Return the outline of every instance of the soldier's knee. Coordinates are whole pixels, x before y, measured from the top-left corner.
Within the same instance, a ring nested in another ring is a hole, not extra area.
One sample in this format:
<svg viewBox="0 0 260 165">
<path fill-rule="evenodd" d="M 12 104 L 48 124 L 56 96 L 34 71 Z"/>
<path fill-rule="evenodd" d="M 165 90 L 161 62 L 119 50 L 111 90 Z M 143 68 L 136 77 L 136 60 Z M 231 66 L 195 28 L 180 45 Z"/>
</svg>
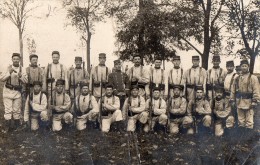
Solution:
<svg viewBox="0 0 260 165">
<path fill-rule="evenodd" d="M 229 128 L 233 127 L 235 122 L 235 120 L 233 116 L 229 116 L 226 121 L 226 127 Z"/>
<path fill-rule="evenodd" d="M 203 125 L 206 127 L 210 127 L 211 125 L 212 120 L 211 116 L 207 115 L 203 118 Z"/>
<path fill-rule="evenodd" d="M 192 126 L 193 121 L 191 117 L 185 116 L 183 120 L 182 124 L 184 128 L 187 128 Z"/>
<path fill-rule="evenodd" d="M 43 111 L 40 113 L 40 117 L 42 121 L 48 121 L 48 112 L 47 111 Z"/>
<path fill-rule="evenodd" d="M 189 135 L 193 135 L 194 133 L 194 129 L 193 128 L 189 128 L 187 131 L 188 136 Z"/>
<path fill-rule="evenodd" d="M 115 114 L 115 120 L 118 121 L 124 120 L 123 119 L 121 110 L 117 110 L 113 113 Z"/>
<path fill-rule="evenodd" d="M 148 113 L 146 112 L 142 112 L 140 115 L 139 121 L 143 124 L 145 124 L 147 122 L 148 118 Z"/>
<path fill-rule="evenodd" d="M 159 124 L 164 125 L 166 125 L 167 121 L 168 117 L 167 119 L 167 115 L 163 114 L 161 114 L 159 118 Z"/>
<path fill-rule="evenodd" d="M 224 134 L 224 130 L 222 124 L 216 124 L 215 127 L 215 136 L 219 136 L 218 137 L 223 135 Z"/>
<path fill-rule="evenodd" d="M 179 132 L 179 126 L 177 125 L 173 125 L 175 126 L 171 126 L 170 129 L 170 133 L 173 134 L 178 134 Z"/>
<path fill-rule="evenodd" d="M 144 128 L 144 132 L 147 132 L 145 133 L 149 132 L 149 124 L 145 124 Z"/>
</svg>

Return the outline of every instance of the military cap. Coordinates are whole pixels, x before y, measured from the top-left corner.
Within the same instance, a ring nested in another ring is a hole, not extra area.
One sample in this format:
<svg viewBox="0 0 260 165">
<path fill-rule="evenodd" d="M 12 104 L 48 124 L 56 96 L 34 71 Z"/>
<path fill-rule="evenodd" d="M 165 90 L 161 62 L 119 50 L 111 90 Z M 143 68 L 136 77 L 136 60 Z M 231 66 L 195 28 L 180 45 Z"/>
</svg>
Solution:
<svg viewBox="0 0 260 165">
<path fill-rule="evenodd" d="M 82 57 L 78 56 L 76 56 L 75 59 L 75 61 L 82 61 Z"/>
<path fill-rule="evenodd" d="M 195 87 L 196 91 L 199 90 L 204 90 L 203 85 L 198 85 Z"/>
<path fill-rule="evenodd" d="M 58 79 L 56 82 L 56 86 L 59 85 L 65 85 L 65 80 L 62 79 Z"/>
<path fill-rule="evenodd" d="M 171 87 L 174 89 L 177 88 L 181 90 L 185 89 L 184 88 L 184 86 L 182 85 L 175 84 Z"/>
<path fill-rule="evenodd" d="M 226 66 L 232 66 L 230 67 L 234 66 L 234 61 L 227 61 L 226 64 Z"/>
<path fill-rule="evenodd" d="M 59 51 L 54 51 L 53 50 L 52 55 L 56 54 L 60 55 Z"/>
<path fill-rule="evenodd" d="M 131 88 L 131 90 L 135 89 L 139 89 L 139 86 L 137 85 L 132 85 Z"/>
<path fill-rule="evenodd" d="M 112 84 L 108 84 L 104 87 L 107 88 L 112 88 L 113 90 L 114 86 Z"/>
<path fill-rule="evenodd" d="M 81 89 L 82 88 L 86 86 L 89 87 L 89 83 L 84 81 L 81 81 L 80 84 Z"/>
<path fill-rule="evenodd" d="M 43 85 L 41 81 L 34 81 L 33 84 L 33 86 L 38 85 L 42 86 Z"/>
<path fill-rule="evenodd" d="M 217 85 L 214 87 L 214 91 L 217 92 L 224 92 L 224 87 L 220 85 Z"/>
<path fill-rule="evenodd" d="M 162 58 L 158 56 L 157 57 L 156 56 L 154 60 L 158 60 L 162 61 Z"/>
<path fill-rule="evenodd" d="M 240 66 L 244 64 L 247 64 L 249 67 L 249 63 L 248 60 L 243 60 L 240 62 Z"/>
<path fill-rule="evenodd" d="M 138 54 L 135 54 L 133 57 L 133 58 L 137 57 L 141 57 L 140 58 L 142 57 Z"/>
<path fill-rule="evenodd" d="M 30 61 L 32 58 L 38 58 L 38 55 L 34 54 L 31 54 L 29 57 Z"/>
<path fill-rule="evenodd" d="M 199 60 L 200 59 L 199 56 L 192 56 L 192 60 Z"/>
<path fill-rule="evenodd" d="M 99 53 L 99 58 L 106 58 L 106 54 L 104 53 Z"/>
<path fill-rule="evenodd" d="M 162 90 L 158 87 L 154 87 L 153 90 L 154 91 L 160 91 Z"/>
<path fill-rule="evenodd" d="M 235 69 L 236 70 L 241 70 L 241 66 L 239 65 L 237 65 Z"/>
<path fill-rule="evenodd" d="M 20 58 L 21 57 L 19 53 L 13 53 L 12 56 L 12 58 L 17 56 L 18 57 Z"/>
<path fill-rule="evenodd" d="M 173 60 L 180 60 L 180 56 L 175 56 L 174 55 Z"/>
<path fill-rule="evenodd" d="M 122 62 L 119 60 L 114 60 L 114 65 L 119 64 Z"/>
<path fill-rule="evenodd" d="M 212 61 L 220 61 L 220 56 L 218 55 L 214 55 L 212 59 Z"/>
</svg>

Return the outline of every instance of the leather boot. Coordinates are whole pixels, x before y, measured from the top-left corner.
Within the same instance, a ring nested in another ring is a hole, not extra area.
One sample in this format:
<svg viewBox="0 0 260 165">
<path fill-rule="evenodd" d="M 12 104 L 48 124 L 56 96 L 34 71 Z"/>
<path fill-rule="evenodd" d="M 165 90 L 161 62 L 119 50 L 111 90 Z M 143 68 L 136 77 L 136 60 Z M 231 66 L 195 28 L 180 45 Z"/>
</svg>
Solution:
<svg viewBox="0 0 260 165">
<path fill-rule="evenodd" d="M 15 119 L 14 122 L 14 129 L 15 131 L 19 131 L 21 129 L 20 126 L 20 119 Z"/>
<path fill-rule="evenodd" d="M 11 120 L 5 120 L 4 123 L 4 127 L 2 131 L 4 133 L 8 133 L 10 130 L 11 124 Z"/>
</svg>

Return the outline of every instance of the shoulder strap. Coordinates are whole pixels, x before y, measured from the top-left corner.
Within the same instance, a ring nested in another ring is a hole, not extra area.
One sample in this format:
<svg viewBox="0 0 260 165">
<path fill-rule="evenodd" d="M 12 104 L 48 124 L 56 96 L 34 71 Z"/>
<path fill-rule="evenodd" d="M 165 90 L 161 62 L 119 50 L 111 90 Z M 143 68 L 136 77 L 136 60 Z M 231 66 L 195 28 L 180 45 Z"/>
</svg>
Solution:
<svg viewBox="0 0 260 165">
<path fill-rule="evenodd" d="M 173 80 L 172 75 L 173 69 L 170 70 L 170 75 L 171 83 L 173 83 Z"/>
<path fill-rule="evenodd" d="M 40 98 L 40 105 L 41 105 L 43 93 L 41 91 Z"/>
<path fill-rule="evenodd" d="M 211 77 L 211 73 L 212 69 L 210 69 L 209 72 L 209 76 L 208 79 L 210 84 L 211 82 L 210 83 L 211 79 L 210 81 Z M 212 83 L 213 83 L 213 82 L 212 81 Z"/>
<path fill-rule="evenodd" d="M 63 92 L 63 104 L 61 105 L 64 105 L 65 101 L 65 92 Z"/>
<path fill-rule="evenodd" d="M 190 83 L 191 85 L 191 69 L 190 67 L 189 72 Z"/>
<path fill-rule="evenodd" d="M 163 83 L 163 79 L 164 75 L 163 77 L 164 70 L 162 69 L 161 69 L 161 84 Z"/>
<path fill-rule="evenodd" d="M 77 105 L 74 106 L 76 106 L 76 110 L 79 110 L 80 112 L 80 95 L 78 95 L 77 100 Z M 76 102 L 75 103 L 76 105 Z"/>
<path fill-rule="evenodd" d="M 106 67 L 106 81 L 108 78 L 108 67 Z"/>
<path fill-rule="evenodd" d="M 179 83 L 180 85 L 183 77 L 183 69 L 181 67 L 181 74 L 180 83 Z"/>
<path fill-rule="evenodd" d="M 138 107 L 140 107 L 141 102 L 140 95 L 138 95 Z"/>
<path fill-rule="evenodd" d="M 60 64 L 61 73 L 60 76 L 61 80 L 62 78 L 63 70 L 63 66 L 64 65 Z"/>
<path fill-rule="evenodd" d="M 161 107 L 161 103 L 162 99 L 160 97 L 159 99 L 159 110 Z"/>
<path fill-rule="evenodd" d="M 231 87 L 234 81 L 234 76 L 235 78 L 236 73 L 233 73 L 229 86 L 229 91 L 231 91 Z"/>
<path fill-rule="evenodd" d="M 250 90 L 248 89 L 249 87 L 249 85 L 251 81 L 251 74 L 250 72 L 247 80 L 247 92 Z"/>
<path fill-rule="evenodd" d="M 97 80 L 98 82 L 98 66 L 96 66 L 95 69 Z"/>
</svg>

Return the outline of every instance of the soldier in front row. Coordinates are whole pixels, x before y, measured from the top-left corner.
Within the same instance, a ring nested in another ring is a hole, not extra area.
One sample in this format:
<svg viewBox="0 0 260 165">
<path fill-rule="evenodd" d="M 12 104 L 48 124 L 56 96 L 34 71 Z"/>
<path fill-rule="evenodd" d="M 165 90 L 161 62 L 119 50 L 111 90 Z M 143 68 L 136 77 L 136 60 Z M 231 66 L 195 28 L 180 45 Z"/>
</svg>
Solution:
<svg viewBox="0 0 260 165">
<path fill-rule="evenodd" d="M 99 101 L 99 105 L 101 105 L 102 103 L 101 116 L 101 130 L 103 132 L 109 132 L 111 124 L 113 123 L 117 123 L 118 125 L 116 126 L 121 127 L 125 125 L 121 122 L 123 120 L 122 116 L 122 112 L 120 109 L 120 101 L 118 97 L 113 94 L 113 86 L 110 84 L 109 83 L 106 87 L 105 96 L 101 99 Z M 99 108 L 101 108 L 100 106 Z"/>
<path fill-rule="evenodd" d="M 139 88 L 137 85 L 133 85 L 132 87 L 131 94 L 125 101 L 122 112 L 124 121 L 125 120 L 127 120 L 127 131 L 129 131 L 134 132 L 136 129 L 136 125 L 137 121 L 140 121 L 140 123 L 145 124 L 147 121 L 148 117 L 148 113 L 149 112 L 145 111 L 145 99 L 141 96 L 139 94 Z"/>
<path fill-rule="evenodd" d="M 150 132 L 148 131 L 154 130 L 154 127 L 157 122 L 161 125 L 165 127 L 167 123 L 167 119 L 166 110 L 167 106 L 165 100 L 160 96 L 161 88 L 159 87 L 154 87 L 153 89 L 153 93 L 152 98 L 149 98 L 146 102 L 146 111 L 150 112 L 149 113 L 149 117 L 148 121 L 145 125 L 144 130 L 146 132 Z"/>
<path fill-rule="evenodd" d="M 224 88 L 220 86 L 215 86 L 214 91 L 215 89 L 215 94 L 216 96 L 213 102 L 213 111 L 215 122 L 215 136 L 222 136 L 224 133 L 225 128 L 229 129 L 233 127 L 234 125 L 235 120 L 234 116 L 234 112 L 233 112 L 231 107 L 229 98 L 225 98 L 224 93 Z"/>
<path fill-rule="evenodd" d="M 81 131 L 86 129 L 86 124 L 88 120 L 91 121 L 96 121 L 99 111 L 98 103 L 97 103 L 95 98 L 89 91 L 89 84 L 85 82 L 81 82 L 80 87 L 81 87 L 81 91 L 80 95 L 78 95 L 74 101 L 71 112 L 74 112 L 76 119 L 76 128 Z"/>
<path fill-rule="evenodd" d="M 20 64 L 20 60 L 21 60 L 20 54 L 16 53 L 12 53 L 12 62 L 13 64 L 8 66 L 6 70 L 0 76 L 0 80 L 4 82 L 5 82 L 5 84 L 3 89 L 3 93 L 4 113 L 4 117 L 5 121 L 4 128 L 3 132 L 5 133 L 9 131 L 11 126 L 11 122 L 12 118 L 14 119 L 15 127 L 15 129 L 19 127 L 20 125 L 21 109 L 22 103 L 21 92 L 24 90 L 23 87 L 24 84 L 27 83 L 27 77 L 25 72 Z"/>
<path fill-rule="evenodd" d="M 187 109 L 187 113 L 188 117 L 193 118 L 193 120 L 195 128 L 194 128 L 197 133 L 198 130 L 198 124 L 201 124 L 205 127 L 209 128 L 211 127 L 212 119 L 212 110 L 209 103 L 206 99 L 205 96 L 203 86 L 196 86 L 195 89 L 196 95 L 194 100 L 189 101 Z M 190 135 L 194 133 L 194 129 L 192 133 L 192 131 L 190 131 Z"/>
<path fill-rule="evenodd" d="M 58 79 L 56 82 L 56 89 L 54 93 L 53 98 L 50 97 L 49 100 L 49 109 L 51 110 L 52 114 L 52 130 L 55 131 L 60 131 L 62 128 L 62 121 L 63 119 L 66 124 L 71 124 L 73 121 L 73 116 L 70 112 L 71 102 L 69 95 L 64 92 L 64 90 L 65 80 L 61 79 Z"/>
<path fill-rule="evenodd" d="M 193 129 L 191 128 L 193 120 L 192 119 L 190 116 L 187 116 L 187 103 L 186 99 L 182 96 L 181 95 L 182 92 L 184 87 L 181 85 L 174 85 L 172 86 L 173 90 L 173 98 L 172 96 L 168 103 L 169 115 L 169 132 L 172 134 L 178 134 L 181 127 L 187 129 L 187 134 L 193 134 Z"/>
<path fill-rule="evenodd" d="M 42 82 L 40 81 L 34 81 L 33 84 L 33 92 L 30 93 L 27 97 L 25 105 L 24 117 L 24 121 L 26 122 L 28 128 L 29 128 L 34 131 L 39 129 L 39 121 L 45 122 L 47 124 L 46 122 L 50 119 L 48 118 L 47 103 L 47 98 L 45 94 L 41 91 L 42 87 Z"/>
</svg>

